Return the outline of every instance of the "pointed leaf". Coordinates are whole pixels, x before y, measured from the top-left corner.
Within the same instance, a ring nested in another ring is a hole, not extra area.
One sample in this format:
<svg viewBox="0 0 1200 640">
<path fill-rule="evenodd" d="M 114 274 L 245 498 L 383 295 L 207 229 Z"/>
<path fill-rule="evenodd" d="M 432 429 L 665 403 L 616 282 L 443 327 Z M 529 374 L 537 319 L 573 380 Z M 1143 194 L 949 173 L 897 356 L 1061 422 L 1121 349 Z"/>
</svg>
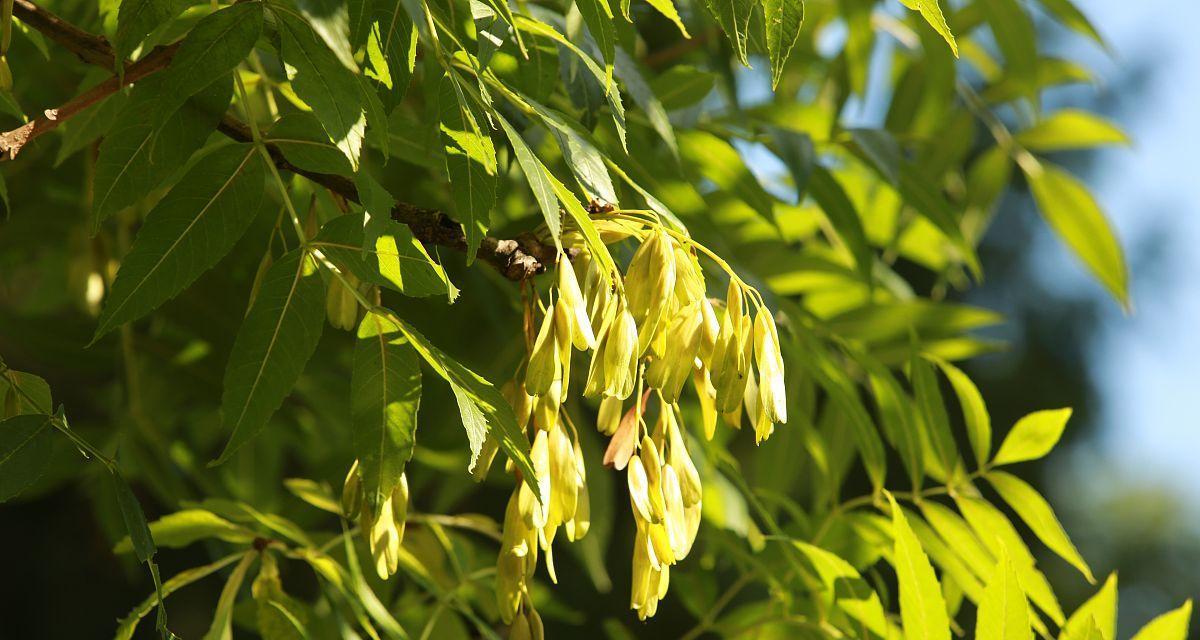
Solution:
<svg viewBox="0 0 1200 640">
<path fill-rule="evenodd" d="M 1029 150 L 1039 152 L 1050 152 L 1083 149 L 1106 145 L 1128 145 L 1130 141 L 1127 135 L 1113 123 L 1097 115 L 1078 109 L 1063 109 L 1050 115 L 1028 128 L 1016 134 L 1015 140 Z"/>
<path fill-rule="evenodd" d="M 184 5 L 177 0 L 125 0 L 120 3 L 117 18 L 117 26 L 114 39 L 114 49 L 119 60 L 123 60 L 130 55 L 150 32 L 174 18 Z"/>
<path fill-rule="evenodd" d="M 497 113 L 495 115 L 513 148 L 514 153 L 539 206 L 547 226 L 556 245 L 560 244 L 561 226 L 558 207 L 552 185 L 547 176 L 548 171 L 539 159 L 533 154 L 520 135 L 505 118 Z"/>
<path fill-rule="evenodd" d="M 255 2 L 243 2 L 220 9 L 202 18 L 184 38 L 169 67 L 163 73 L 163 94 L 154 116 L 155 129 L 159 130 L 186 100 L 233 71 L 249 54 L 261 34 L 263 23 L 263 4 Z"/>
<path fill-rule="evenodd" d="M 1038 459 L 1049 453 L 1058 441 L 1072 413 L 1070 407 L 1056 410 L 1043 410 L 1026 415 L 1015 424 L 1001 445 L 992 463 L 994 466 Z"/>
<path fill-rule="evenodd" d="M 1180 608 L 1158 616 L 1145 626 L 1134 636 L 1131 640 L 1185 640 L 1188 635 L 1188 631 L 1192 610 L 1192 600 L 1188 599 Z"/>
<path fill-rule="evenodd" d="M 445 76 L 441 82 L 439 102 L 442 138 L 445 151 L 445 164 L 455 208 L 455 217 L 463 226 L 467 241 L 467 265 L 471 264 L 490 223 L 491 210 L 495 206 L 498 167 L 492 139 L 480 126 L 469 104 L 450 76 Z"/>
<path fill-rule="evenodd" d="M 1089 636 L 1094 633 L 1099 640 L 1116 640 L 1116 625 L 1118 594 L 1116 573 L 1111 573 L 1099 591 L 1086 601 L 1071 615 L 1059 636 L 1059 640 L 1091 640 Z"/>
<path fill-rule="evenodd" d="M 149 530 L 157 547 L 182 548 L 200 540 L 214 538 L 236 544 L 246 544 L 252 541 L 255 536 L 253 532 L 204 509 L 186 509 L 165 516 L 149 524 Z M 134 549 L 131 537 L 127 536 L 114 546 L 113 553 L 128 553 Z"/>
<path fill-rule="evenodd" d="M 1103 285 L 1124 305 L 1128 306 L 1128 274 L 1122 249 L 1108 221 L 1086 186 L 1074 176 L 1059 167 L 1046 163 L 1040 163 L 1039 168 L 1027 172 L 1027 177 L 1040 213 L 1050 226 Z"/>
<path fill-rule="evenodd" d="M 705 5 L 713 15 L 731 43 L 740 62 L 745 66 L 750 66 L 747 53 L 747 41 L 750 21 L 753 13 L 754 5 L 750 0 L 705 0 Z"/>
<path fill-rule="evenodd" d="M 151 211 L 122 262 L 100 317 L 93 341 L 120 325 L 140 318 L 181 292 L 228 253 L 254 219 L 262 198 L 265 172 L 261 156 L 251 143 L 225 147 L 201 159 Z"/>
<path fill-rule="evenodd" d="M 332 52 L 305 21 L 285 10 L 273 10 L 280 33 L 283 59 L 288 66 L 288 74 L 295 92 L 310 108 L 320 122 L 329 138 L 348 159 L 353 169 L 357 171 L 366 126 L 364 99 L 357 77 Z"/>
<path fill-rule="evenodd" d="M 353 441 L 368 505 L 375 512 L 390 495 L 398 483 L 408 460 L 412 457 L 421 393 L 421 376 L 417 354 L 399 327 L 388 318 L 368 311 L 358 328 L 351 382 L 351 412 L 354 425 Z"/>
<path fill-rule="evenodd" d="M 222 463 L 257 434 L 275 412 L 292 389 L 316 347 L 325 323 L 325 288 L 313 260 L 299 248 L 278 259 L 267 272 L 255 301 L 237 334 L 225 373 L 221 412 L 225 431 L 231 434 L 229 441 L 214 465 Z"/>
<path fill-rule="evenodd" d="M 156 553 L 155 543 L 141 506 L 131 488 L 121 474 L 114 467 L 111 474 L 115 485 L 115 491 L 120 512 L 131 542 L 132 549 L 139 562 L 149 562 Z"/>
<path fill-rule="evenodd" d="M 905 637 L 911 640 L 950 640 L 949 620 L 941 589 L 929 560 L 894 498 L 886 493 L 891 508 L 894 543 L 894 561 L 899 583 L 900 610 Z"/>
<path fill-rule="evenodd" d="M 990 417 L 981 394 L 976 386 L 964 372 L 947 361 L 938 358 L 933 360 L 941 369 L 950 382 L 959 400 L 969 440 L 979 465 L 985 465 L 990 455 L 991 441 L 991 428 Z"/>
<path fill-rule="evenodd" d="M 804 0 L 765 0 L 763 5 L 766 30 L 766 40 L 768 55 L 771 63 L 772 89 L 777 87 L 784 67 L 799 36 L 804 16 Z"/>
<path fill-rule="evenodd" d="M 824 549 L 799 541 L 792 541 L 793 545 L 800 550 L 814 567 L 823 585 L 828 603 L 839 608 L 856 621 L 864 628 L 879 637 L 887 637 L 889 629 L 885 612 L 878 596 L 853 566 L 840 557 Z"/>
<path fill-rule="evenodd" d="M 49 463 L 53 450 L 51 416 L 38 414 L 22 414 L 0 421 L 0 504 L 18 495 L 40 478 Z"/>
<path fill-rule="evenodd" d="M 1017 477 L 1002 471 L 992 471 L 984 475 L 1005 501 L 1049 548 L 1080 570 L 1089 582 L 1094 583 L 1095 579 L 1090 569 L 1071 541 L 1046 500 L 1029 484 Z"/>
<path fill-rule="evenodd" d="M 228 106 L 232 93 L 232 81 L 216 81 L 185 103 L 156 134 L 152 124 L 164 95 L 164 76 L 151 76 L 137 84 L 113 126 L 101 143 L 95 170 L 93 189 L 93 224 L 95 228 L 111 215 L 139 201 L 179 170 L 210 135 Z"/>
<path fill-rule="evenodd" d="M 1002 545 L 1000 556 L 985 589 L 982 601 L 979 605 L 975 640 L 1028 640 L 1032 638 L 1028 604 L 1017 573 Z"/>
<path fill-rule="evenodd" d="M 389 288 L 409 296 L 419 297 L 457 293 L 447 279 L 443 268 L 432 260 L 422 244 L 415 239 L 407 226 L 387 219 L 377 223 L 374 247 L 363 252 L 364 240 L 363 218 L 358 215 L 337 216 L 325 224 L 313 241 L 313 245 L 338 266 L 349 271 L 362 281 Z"/>
<path fill-rule="evenodd" d="M 939 0 L 901 0 L 902 4 L 912 10 L 918 11 L 925 20 L 949 45 L 954 56 L 958 57 L 958 48 L 955 38 L 948 25 L 939 4 Z"/>
</svg>

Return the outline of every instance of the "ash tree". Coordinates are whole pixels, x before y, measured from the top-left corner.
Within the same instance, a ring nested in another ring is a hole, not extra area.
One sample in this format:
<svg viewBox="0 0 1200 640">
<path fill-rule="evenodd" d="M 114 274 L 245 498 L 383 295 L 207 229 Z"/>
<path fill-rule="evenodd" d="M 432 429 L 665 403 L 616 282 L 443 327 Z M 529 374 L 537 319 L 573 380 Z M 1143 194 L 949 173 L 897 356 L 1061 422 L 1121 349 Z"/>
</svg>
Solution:
<svg viewBox="0 0 1200 640">
<path fill-rule="evenodd" d="M 86 486 L 114 553 L 144 565 L 155 588 L 120 617 L 115 637 L 130 638 L 149 615 L 162 638 L 175 637 L 171 595 L 199 581 L 223 582 L 205 638 L 540 638 L 571 633 L 700 637 L 911 638 L 1115 638 L 1116 576 L 1096 576 L 1020 464 L 1047 455 L 1070 423 L 1071 409 L 1051 407 L 998 426 L 960 362 L 998 347 L 974 331 L 1003 320 L 990 311 L 946 300 L 985 277 L 976 250 L 1006 192 L 1028 188 L 1044 222 L 1122 306 L 1130 303 L 1120 245 L 1085 183 L 1054 162 L 1055 153 L 1127 142 L 1119 128 L 1086 110 L 1043 110 L 1044 90 L 1091 80 L 1089 69 L 1042 52 L 1041 26 L 1106 45 L 1072 1 L 678 0 L 239 0 L 231 4 L 152 0 L 2 0 L 0 191 L 7 214 L 0 232 L 0 500 L 35 500 L 65 483 Z M 1077 611 L 1065 611 L 1043 569 L 1057 555 L 1096 591 Z M 1188 603 L 1145 626 L 1138 640 L 1185 638 Z M 172 550 L 196 544 L 207 563 L 160 572 Z"/>
</svg>

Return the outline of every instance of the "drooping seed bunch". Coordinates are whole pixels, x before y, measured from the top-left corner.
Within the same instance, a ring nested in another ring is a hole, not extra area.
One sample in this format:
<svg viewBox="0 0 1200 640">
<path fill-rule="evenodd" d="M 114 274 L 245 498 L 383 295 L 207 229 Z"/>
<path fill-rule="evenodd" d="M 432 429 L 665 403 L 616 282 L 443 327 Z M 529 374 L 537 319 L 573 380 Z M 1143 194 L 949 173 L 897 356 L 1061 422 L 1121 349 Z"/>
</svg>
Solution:
<svg viewBox="0 0 1200 640">
<path fill-rule="evenodd" d="M 358 519 L 361 532 L 368 544 L 376 572 L 385 581 L 397 572 L 408 513 L 409 489 L 406 475 L 402 473 L 398 482 L 390 494 L 376 506 L 372 507 L 366 497 L 357 459 L 352 465 L 345 479 L 342 496 L 342 508 L 344 516 L 351 521 Z"/>
<path fill-rule="evenodd" d="M 556 580 L 551 546 L 561 525 L 572 542 L 587 533 L 589 513 L 585 463 L 574 427 L 561 407 L 570 387 L 573 350 L 591 351 L 582 395 L 600 400 L 597 428 L 611 438 L 604 463 L 625 473 L 636 524 L 631 605 L 642 619 L 652 616 L 667 590 L 669 567 L 689 554 L 700 524 L 703 487 L 686 445 L 678 403 L 685 384 L 691 379 L 702 410 L 704 435 L 711 439 L 719 413 L 733 427 L 740 427 L 743 412 L 751 419 L 759 443 L 786 419 L 784 369 L 775 322 L 756 291 L 738 278 L 720 258 L 691 239 L 638 212 L 612 212 L 595 221 L 603 239 L 611 243 L 630 238 L 640 243 L 623 276 L 604 273 L 601 260 L 578 241 L 573 258 L 560 256 L 555 283 L 544 306 L 538 298 L 527 303 L 528 357 L 506 391 L 522 429 L 530 429 L 531 455 L 541 502 L 526 483 L 518 482 L 507 507 L 498 564 L 497 595 L 503 620 L 512 626 L 512 637 L 540 637 L 541 624 L 527 592 L 541 550 L 551 579 Z M 698 255 L 707 255 L 730 276 L 725 300 L 710 300 Z M 643 419 L 652 393 L 659 402 L 653 429 Z"/>
</svg>

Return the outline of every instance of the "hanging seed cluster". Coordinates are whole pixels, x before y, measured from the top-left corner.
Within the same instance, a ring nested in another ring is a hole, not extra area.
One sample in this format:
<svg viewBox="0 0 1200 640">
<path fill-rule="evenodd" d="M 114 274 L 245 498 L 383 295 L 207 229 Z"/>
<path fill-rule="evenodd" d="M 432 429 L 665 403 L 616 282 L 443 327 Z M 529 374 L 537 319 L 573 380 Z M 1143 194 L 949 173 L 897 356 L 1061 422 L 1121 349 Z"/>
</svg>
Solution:
<svg viewBox="0 0 1200 640">
<path fill-rule="evenodd" d="M 701 521 L 703 486 L 687 447 L 679 401 L 689 381 L 700 402 L 704 436 L 711 439 L 720 414 L 729 425 L 740 427 L 744 415 L 752 422 L 757 442 L 769 437 L 776 423 L 786 422 L 784 369 L 775 322 L 758 294 L 707 249 L 651 218 L 615 212 L 595 222 L 607 243 L 627 238 L 640 243 L 623 276 L 603 273 L 600 260 L 585 247 L 576 247 L 573 260 L 561 255 L 547 302 L 535 298 L 527 303 L 528 357 L 505 390 L 522 428 L 528 430 L 532 444 L 531 455 L 541 502 L 526 482 L 517 482 L 506 509 L 497 568 L 497 599 L 502 618 L 512 626 L 511 637 L 540 637 L 541 623 L 529 597 L 529 585 L 542 553 L 551 580 L 556 582 L 552 545 L 561 528 L 570 542 L 586 535 L 590 522 L 585 462 L 575 428 L 561 407 L 570 389 L 573 350 L 589 355 L 582 395 L 599 400 L 597 428 L 610 439 L 603 464 L 625 474 L 636 526 L 630 604 L 641 619 L 653 616 L 668 587 L 670 566 L 689 555 Z M 710 257 L 727 272 L 729 283 L 724 300 L 710 300 L 698 252 Z M 658 409 L 652 425 L 644 420 L 650 407 Z"/>
</svg>

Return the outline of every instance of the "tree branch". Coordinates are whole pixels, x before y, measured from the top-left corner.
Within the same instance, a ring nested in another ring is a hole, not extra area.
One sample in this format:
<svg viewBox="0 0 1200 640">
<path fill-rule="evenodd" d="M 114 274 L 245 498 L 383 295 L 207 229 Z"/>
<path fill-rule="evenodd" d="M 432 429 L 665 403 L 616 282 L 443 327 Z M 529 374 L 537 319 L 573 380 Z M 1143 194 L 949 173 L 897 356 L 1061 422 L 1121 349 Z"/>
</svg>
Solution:
<svg viewBox="0 0 1200 640">
<path fill-rule="evenodd" d="M 155 48 L 151 53 L 126 67 L 124 77 L 106 80 L 55 109 L 47 109 L 43 115 L 17 129 L 0 134 L 0 159 L 15 157 L 24 145 L 95 103 L 116 92 L 125 84 L 130 84 L 167 67 L 178 48 L 177 44 Z M 14 15 L 87 63 L 109 69 L 115 69 L 115 53 L 105 38 L 81 30 L 28 0 L 14 0 Z M 475 257 L 491 265 L 509 280 L 520 281 L 544 272 L 547 265 L 555 261 L 555 248 L 543 243 L 531 234 L 523 234 L 514 240 L 485 237 Z M 426 244 L 434 244 L 466 252 L 466 238 L 461 225 L 443 212 L 397 201 L 390 216 L 409 227 L 417 239 Z M 306 171 L 289 163 L 277 146 L 266 144 L 268 151 L 278 168 L 301 175 L 351 201 L 360 202 L 355 184 L 343 176 Z M 253 140 L 249 127 L 231 114 L 225 114 L 217 129 L 232 139 L 242 142 Z"/>
</svg>

